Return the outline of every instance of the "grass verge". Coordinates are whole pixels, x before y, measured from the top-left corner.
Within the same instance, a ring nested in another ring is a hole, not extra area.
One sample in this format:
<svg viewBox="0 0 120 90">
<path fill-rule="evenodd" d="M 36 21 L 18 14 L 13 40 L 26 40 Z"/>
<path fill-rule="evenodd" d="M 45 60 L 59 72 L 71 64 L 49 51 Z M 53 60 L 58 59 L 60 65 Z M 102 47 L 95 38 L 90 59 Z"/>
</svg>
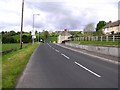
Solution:
<svg viewBox="0 0 120 90">
<path fill-rule="evenodd" d="M 21 74 L 25 67 L 28 62 L 29 59 L 34 50 L 38 45 L 38 43 L 33 44 L 35 45 L 29 45 L 22 49 L 12 52 L 7 54 L 2 57 L 2 88 L 14 88 L 16 83 L 16 81 L 19 75 Z"/>
<path fill-rule="evenodd" d="M 0 90 L 2 89 L 2 57 L 0 57 Z"/>
<path fill-rule="evenodd" d="M 93 45 L 97 45 L 110 46 L 120 46 L 120 42 L 116 41 L 115 42 L 109 41 L 108 42 L 104 41 L 70 41 L 72 42 L 82 44 L 86 44 Z"/>
</svg>

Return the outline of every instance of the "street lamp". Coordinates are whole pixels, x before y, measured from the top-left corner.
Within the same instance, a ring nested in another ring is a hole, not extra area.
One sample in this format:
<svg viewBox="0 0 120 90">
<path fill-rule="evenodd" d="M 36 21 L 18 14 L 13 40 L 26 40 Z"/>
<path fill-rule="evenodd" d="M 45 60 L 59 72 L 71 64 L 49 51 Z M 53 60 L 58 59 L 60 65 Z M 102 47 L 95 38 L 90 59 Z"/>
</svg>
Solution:
<svg viewBox="0 0 120 90">
<path fill-rule="evenodd" d="M 22 48 L 22 37 L 23 25 L 23 18 L 24 6 L 24 0 L 22 0 L 22 7 L 21 20 L 21 26 L 20 39 L 20 48 Z"/>
<path fill-rule="evenodd" d="M 34 30 L 34 19 L 35 15 L 41 15 L 39 14 L 33 14 L 33 26 L 32 37 L 32 43 L 34 44 L 35 33 Z"/>
</svg>

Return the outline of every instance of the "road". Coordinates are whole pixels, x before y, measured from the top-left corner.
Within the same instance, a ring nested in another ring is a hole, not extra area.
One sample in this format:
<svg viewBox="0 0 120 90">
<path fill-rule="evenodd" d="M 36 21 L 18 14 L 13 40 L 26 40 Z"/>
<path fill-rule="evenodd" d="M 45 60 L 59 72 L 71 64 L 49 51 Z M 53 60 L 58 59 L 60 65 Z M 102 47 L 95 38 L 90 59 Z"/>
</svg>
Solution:
<svg viewBox="0 0 120 90">
<path fill-rule="evenodd" d="M 99 58 L 92 57 L 84 54 L 72 51 L 51 43 L 43 43 L 39 45 L 32 55 L 29 61 L 23 74 L 19 80 L 16 86 L 16 88 L 117 88 L 118 86 L 118 65 L 116 64 L 109 63 L 99 59 Z"/>
</svg>

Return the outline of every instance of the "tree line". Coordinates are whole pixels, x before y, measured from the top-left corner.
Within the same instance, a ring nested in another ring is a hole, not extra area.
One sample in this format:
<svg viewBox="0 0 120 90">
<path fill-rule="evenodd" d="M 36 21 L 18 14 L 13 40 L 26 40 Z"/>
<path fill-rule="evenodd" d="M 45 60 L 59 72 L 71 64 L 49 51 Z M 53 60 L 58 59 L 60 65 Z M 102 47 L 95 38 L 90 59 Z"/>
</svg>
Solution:
<svg viewBox="0 0 120 90">
<path fill-rule="evenodd" d="M 3 31 L 1 32 L 2 36 L 2 43 L 19 43 L 20 41 L 20 32 L 16 32 L 12 30 L 12 31 L 7 32 L 9 31 Z M 31 34 L 26 32 L 21 32 L 23 33 L 22 38 L 22 42 L 25 43 L 30 43 L 32 38 Z"/>
</svg>

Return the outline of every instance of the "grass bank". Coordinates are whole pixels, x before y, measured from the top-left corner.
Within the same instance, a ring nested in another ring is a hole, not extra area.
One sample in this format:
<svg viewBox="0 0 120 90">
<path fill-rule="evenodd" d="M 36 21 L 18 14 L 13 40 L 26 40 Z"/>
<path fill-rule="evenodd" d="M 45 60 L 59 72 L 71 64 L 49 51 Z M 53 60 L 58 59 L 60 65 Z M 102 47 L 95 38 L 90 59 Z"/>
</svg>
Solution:
<svg viewBox="0 0 120 90">
<path fill-rule="evenodd" d="M 22 49 L 12 52 L 7 54 L 2 57 L 2 88 L 14 88 L 16 83 L 16 80 L 20 74 L 21 74 L 25 67 L 28 62 L 29 59 L 31 55 L 35 49 L 38 45 L 38 43 L 33 44 L 35 45 L 29 45 Z"/>
<path fill-rule="evenodd" d="M 93 45 L 97 45 L 110 46 L 120 46 L 120 42 L 116 41 L 115 42 L 109 41 L 108 42 L 104 41 L 70 41 L 72 42 L 82 44 L 86 44 Z"/>
</svg>

